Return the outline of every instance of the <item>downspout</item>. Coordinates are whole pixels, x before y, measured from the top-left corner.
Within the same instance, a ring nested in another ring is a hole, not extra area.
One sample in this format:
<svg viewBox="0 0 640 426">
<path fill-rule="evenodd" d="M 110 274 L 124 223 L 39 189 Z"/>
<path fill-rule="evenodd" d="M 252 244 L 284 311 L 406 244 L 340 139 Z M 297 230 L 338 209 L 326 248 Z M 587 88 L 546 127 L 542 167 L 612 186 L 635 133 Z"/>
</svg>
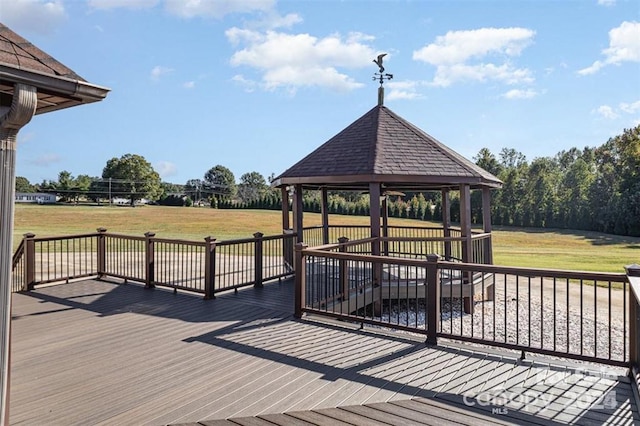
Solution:
<svg viewBox="0 0 640 426">
<path fill-rule="evenodd" d="M 37 104 L 37 89 L 33 86 L 16 83 L 14 87 L 11 105 L 0 105 L 0 370 L 0 425 L 9 425 L 9 419 L 10 346 L 11 317 L 11 289 L 12 241 L 14 216 L 15 172 L 17 141 L 17 135 L 20 129 L 30 121 L 35 113 Z"/>
</svg>

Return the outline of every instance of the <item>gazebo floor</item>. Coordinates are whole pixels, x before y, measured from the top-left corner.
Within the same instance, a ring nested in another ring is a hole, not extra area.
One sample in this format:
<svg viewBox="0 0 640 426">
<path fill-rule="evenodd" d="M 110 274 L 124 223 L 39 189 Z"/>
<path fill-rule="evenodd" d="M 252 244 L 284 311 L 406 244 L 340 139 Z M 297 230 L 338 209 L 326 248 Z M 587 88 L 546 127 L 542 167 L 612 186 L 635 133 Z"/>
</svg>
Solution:
<svg viewBox="0 0 640 426">
<path fill-rule="evenodd" d="M 155 425 L 199 422 L 203 424 L 395 424 L 458 424 L 632 424 L 640 421 L 632 387 L 626 378 L 582 371 L 545 362 L 519 361 L 510 354 L 482 353 L 463 346 L 429 347 L 411 336 L 327 321 L 293 319 L 293 282 L 287 281 L 220 295 L 215 300 L 203 301 L 201 296 L 102 281 L 87 280 L 40 288 L 32 292 L 13 295 L 11 395 L 10 420 L 12 424 L 70 425 L 74 424 Z"/>
</svg>

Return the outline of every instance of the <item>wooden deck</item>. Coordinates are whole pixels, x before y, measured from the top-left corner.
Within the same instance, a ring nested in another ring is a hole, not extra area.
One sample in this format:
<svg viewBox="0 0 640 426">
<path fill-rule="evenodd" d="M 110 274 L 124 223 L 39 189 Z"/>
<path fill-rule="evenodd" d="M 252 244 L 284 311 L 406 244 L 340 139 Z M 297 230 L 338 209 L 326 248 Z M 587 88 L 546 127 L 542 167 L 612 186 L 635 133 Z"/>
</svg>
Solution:
<svg viewBox="0 0 640 426">
<path fill-rule="evenodd" d="M 41 288 L 28 294 L 13 295 L 11 398 L 10 424 L 47 425 L 161 425 L 165 424 L 250 425 L 505 424 L 602 424 L 629 425 L 640 422 L 633 389 L 626 378 L 605 374 L 605 369 L 586 373 L 571 367 L 530 360 L 520 361 L 508 354 L 478 352 L 467 346 L 427 347 L 420 338 L 341 323 L 311 320 L 297 321 L 292 316 L 292 281 L 220 295 L 214 300 L 204 301 L 200 296 L 92 280 Z"/>
</svg>

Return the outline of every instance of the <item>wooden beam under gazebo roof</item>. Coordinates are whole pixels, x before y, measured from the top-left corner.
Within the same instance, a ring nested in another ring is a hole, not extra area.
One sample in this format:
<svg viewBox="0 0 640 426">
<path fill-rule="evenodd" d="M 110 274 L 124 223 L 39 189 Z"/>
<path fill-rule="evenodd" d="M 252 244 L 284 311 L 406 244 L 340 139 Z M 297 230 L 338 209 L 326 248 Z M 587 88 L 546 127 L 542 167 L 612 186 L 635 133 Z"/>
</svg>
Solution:
<svg viewBox="0 0 640 426">
<path fill-rule="evenodd" d="M 327 190 L 343 190 L 366 191 L 370 193 L 370 209 L 371 237 L 380 237 L 380 207 L 381 197 L 390 191 L 411 191 L 415 192 L 441 190 L 443 194 L 443 223 L 446 234 L 450 226 L 448 196 L 451 189 L 460 191 L 460 210 L 462 236 L 470 238 L 462 260 L 468 260 L 471 232 L 470 191 L 476 189 L 483 190 L 483 220 L 485 232 L 491 232 L 490 207 L 490 189 L 501 187 L 502 183 L 499 179 L 393 112 L 380 103 L 321 146 L 274 179 L 272 186 L 281 188 L 283 195 L 283 228 L 288 229 L 289 212 L 287 187 L 294 187 L 294 229 L 297 233 L 299 243 L 303 238 L 302 190 L 307 189 L 322 191 L 323 226 L 326 243 L 328 233 Z M 383 197 L 383 228 L 386 228 L 386 197 Z"/>
<path fill-rule="evenodd" d="M 9 398 L 11 295 L 12 239 L 14 215 L 15 164 L 18 132 L 31 120 L 34 115 L 88 103 L 96 102 L 105 98 L 109 89 L 91 84 L 70 69 L 23 38 L 0 22 L 0 424 L 8 424 L 8 399 Z"/>
</svg>

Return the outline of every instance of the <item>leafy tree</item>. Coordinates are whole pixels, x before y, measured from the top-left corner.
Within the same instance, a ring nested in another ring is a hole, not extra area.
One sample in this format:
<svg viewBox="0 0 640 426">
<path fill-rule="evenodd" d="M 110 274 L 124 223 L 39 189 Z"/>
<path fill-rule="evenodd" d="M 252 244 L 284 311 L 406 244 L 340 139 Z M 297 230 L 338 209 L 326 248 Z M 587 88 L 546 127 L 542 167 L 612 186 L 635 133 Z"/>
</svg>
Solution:
<svg viewBox="0 0 640 426">
<path fill-rule="evenodd" d="M 70 201 L 73 197 L 72 190 L 73 192 L 74 178 L 69 171 L 63 170 L 58 175 L 58 180 L 55 186 L 56 191 L 61 198 L 61 201 Z"/>
<path fill-rule="evenodd" d="M 240 178 L 240 182 L 238 186 L 238 195 L 243 203 L 248 203 L 257 200 L 264 195 L 268 188 L 264 177 L 258 172 L 253 172 L 245 173 Z"/>
<path fill-rule="evenodd" d="M 160 196 L 162 190 L 160 177 L 149 162 L 144 157 L 134 154 L 126 154 L 119 158 L 113 158 L 109 160 L 103 170 L 102 179 L 111 179 L 112 192 L 110 194 L 128 198 L 133 206 L 135 201 L 146 197 L 155 200 Z"/>
<path fill-rule="evenodd" d="M 487 171 L 495 176 L 498 176 L 502 170 L 503 166 L 489 150 L 488 148 L 482 148 L 474 158 L 475 164 Z"/>
<path fill-rule="evenodd" d="M 203 181 L 200 179 L 189 179 L 184 186 L 184 191 L 187 196 L 196 203 L 198 203 L 201 201 L 203 193 Z"/>
<path fill-rule="evenodd" d="M 500 154 L 500 164 L 502 168 L 498 176 L 503 182 L 503 186 L 501 190 L 497 192 L 494 201 L 498 207 L 495 211 L 499 217 L 498 222 L 504 225 L 522 226 L 524 217 L 524 211 L 522 203 L 522 195 L 525 187 L 528 165 L 526 161 L 526 157 L 521 153 L 512 149 L 503 148 Z"/>
<path fill-rule="evenodd" d="M 100 178 L 96 178 L 91 181 L 87 194 L 88 197 L 95 202 L 99 203 L 103 200 L 109 200 L 109 184 L 108 180 L 104 180 Z"/>
<path fill-rule="evenodd" d="M 15 181 L 15 191 L 17 192 L 28 193 L 32 193 L 36 192 L 36 188 L 31 184 L 27 178 L 20 176 L 16 176 Z"/>
<path fill-rule="evenodd" d="M 204 176 L 204 188 L 210 193 L 219 201 L 223 201 L 229 200 L 237 194 L 237 189 L 233 173 L 227 168 L 221 165 L 216 165 L 216 166 L 207 171 Z"/>
<path fill-rule="evenodd" d="M 95 178 L 88 175 L 79 175 L 74 179 L 72 183 L 72 187 L 69 194 L 73 201 L 78 202 L 82 198 L 86 199 L 92 182 Z"/>
<path fill-rule="evenodd" d="M 558 203 L 558 189 L 560 177 L 558 163 L 549 157 L 535 158 L 528 169 L 528 174 L 525 182 L 522 202 L 524 211 L 528 212 L 525 226 L 544 227 L 557 226 L 555 219 Z"/>
</svg>

